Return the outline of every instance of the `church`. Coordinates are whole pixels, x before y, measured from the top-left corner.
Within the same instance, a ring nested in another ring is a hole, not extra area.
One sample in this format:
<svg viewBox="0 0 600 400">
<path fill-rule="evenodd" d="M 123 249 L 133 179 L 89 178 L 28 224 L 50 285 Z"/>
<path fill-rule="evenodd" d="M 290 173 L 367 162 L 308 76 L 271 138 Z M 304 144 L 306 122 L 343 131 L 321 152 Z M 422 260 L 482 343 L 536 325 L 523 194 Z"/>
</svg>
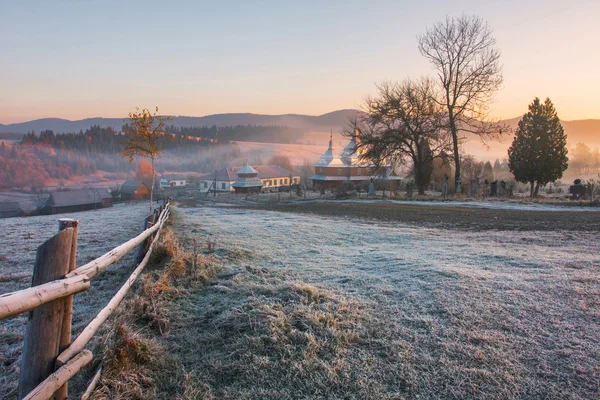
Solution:
<svg viewBox="0 0 600 400">
<path fill-rule="evenodd" d="M 333 145 L 332 133 L 330 136 L 329 146 L 327 150 L 321 157 L 315 166 L 315 175 L 310 177 L 314 188 L 335 188 L 346 182 L 356 185 L 374 180 L 382 180 L 391 182 L 398 182 L 402 180 L 396 174 L 390 164 L 376 168 L 375 165 L 367 160 L 361 160 L 360 157 L 362 150 L 358 148 L 359 140 L 359 130 L 355 129 L 350 141 L 344 148 L 341 154 L 336 154 Z"/>
</svg>

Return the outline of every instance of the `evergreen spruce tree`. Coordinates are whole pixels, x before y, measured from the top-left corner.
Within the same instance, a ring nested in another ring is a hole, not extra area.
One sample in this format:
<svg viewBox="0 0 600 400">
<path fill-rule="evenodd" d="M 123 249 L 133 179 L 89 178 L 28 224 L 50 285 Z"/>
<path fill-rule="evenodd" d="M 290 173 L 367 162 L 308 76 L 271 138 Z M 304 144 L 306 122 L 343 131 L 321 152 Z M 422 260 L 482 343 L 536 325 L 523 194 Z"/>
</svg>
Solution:
<svg viewBox="0 0 600 400">
<path fill-rule="evenodd" d="M 566 141 L 566 136 L 555 109 L 549 97 L 542 105 L 539 98 L 535 98 L 528 111 L 519 122 L 516 134 L 512 144 L 508 151 L 509 159 L 509 168 L 517 180 L 524 183 L 531 183 L 531 199 L 539 187 L 561 178 L 568 165 Z"/>
</svg>

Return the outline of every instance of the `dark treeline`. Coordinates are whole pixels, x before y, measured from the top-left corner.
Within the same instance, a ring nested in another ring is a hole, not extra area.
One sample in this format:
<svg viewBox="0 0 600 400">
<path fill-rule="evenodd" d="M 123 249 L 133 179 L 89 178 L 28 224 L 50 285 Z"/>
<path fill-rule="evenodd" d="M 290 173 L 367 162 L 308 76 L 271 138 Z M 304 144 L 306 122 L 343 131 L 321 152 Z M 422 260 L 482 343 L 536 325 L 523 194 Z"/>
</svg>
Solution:
<svg viewBox="0 0 600 400">
<path fill-rule="evenodd" d="M 171 135 L 171 139 L 165 141 L 164 146 L 165 150 L 177 150 L 181 148 L 187 149 L 226 143 L 233 141 L 255 141 L 279 143 L 291 143 L 302 137 L 306 131 L 300 129 L 283 126 L 244 126 L 240 125 L 228 127 L 207 126 L 197 127 L 180 127 L 170 126 L 166 129 L 166 133 Z M 20 144 L 26 146 L 40 146 L 51 147 L 57 150 L 82 152 L 87 154 L 118 153 L 123 149 L 120 144 L 122 136 L 110 128 L 102 128 L 98 126 L 92 126 L 84 132 L 74 133 L 55 134 L 52 130 L 42 130 L 38 136 L 33 132 L 25 134 L 22 138 Z M 128 127 L 124 126 L 122 130 L 126 131 Z"/>
<path fill-rule="evenodd" d="M 20 143 L 23 146 L 35 146 L 50 147 L 57 150 L 68 151 L 74 151 L 87 154 L 120 153 L 122 149 L 121 143 L 123 137 L 111 128 L 102 128 L 98 126 L 93 126 L 84 132 L 82 131 L 77 134 L 73 133 L 57 134 L 50 130 L 41 131 L 39 135 L 32 132 L 25 134 Z M 164 146 L 166 150 L 181 148 L 185 148 L 207 146 L 213 141 L 207 138 L 189 138 L 180 134 L 175 134 L 171 140 L 166 140 Z"/>
<path fill-rule="evenodd" d="M 285 126 L 271 126 L 249 125 L 226 126 L 220 127 L 215 126 L 187 127 L 183 127 L 179 128 L 172 125 L 167 128 L 167 133 L 210 139 L 222 144 L 232 141 L 246 141 L 276 143 L 294 143 L 301 139 L 307 131 L 299 128 L 292 128 Z"/>
</svg>

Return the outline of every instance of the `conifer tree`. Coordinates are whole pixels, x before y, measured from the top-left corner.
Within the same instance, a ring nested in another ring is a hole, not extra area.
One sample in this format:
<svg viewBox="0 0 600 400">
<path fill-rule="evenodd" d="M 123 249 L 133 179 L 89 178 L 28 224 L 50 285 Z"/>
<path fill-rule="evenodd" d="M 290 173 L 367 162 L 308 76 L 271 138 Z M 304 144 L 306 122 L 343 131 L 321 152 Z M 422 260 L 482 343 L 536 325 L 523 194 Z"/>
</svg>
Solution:
<svg viewBox="0 0 600 400">
<path fill-rule="evenodd" d="M 509 168 L 517 180 L 524 183 L 531 183 L 530 193 L 531 199 L 539 187 L 561 178 L 563 173 L 568 168 L 568 162 L 566 142 L 566 136 L 555 109 L 549 98 L 542 104 L 537 96 L 529 107 L 529 112 L 525 114 L 519 122 L 515 137 L 511 146 L 508 151 L 509 159 Z"/>
</svg>

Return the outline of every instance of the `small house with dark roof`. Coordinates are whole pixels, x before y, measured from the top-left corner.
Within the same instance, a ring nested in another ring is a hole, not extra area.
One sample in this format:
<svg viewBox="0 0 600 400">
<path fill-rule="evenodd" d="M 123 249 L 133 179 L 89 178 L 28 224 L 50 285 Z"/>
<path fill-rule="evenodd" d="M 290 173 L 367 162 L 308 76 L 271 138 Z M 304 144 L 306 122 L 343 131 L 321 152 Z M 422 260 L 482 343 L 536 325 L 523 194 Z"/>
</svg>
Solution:
<svg viewBox="0 0 600 400">
<path fill-rule="evenodd" d="M 22 210 L 19 203 L 17 202 L 0 202 L 0 218 L 2 218 L 17 217 L 21 215 L 22 211 Z"/>
<path fill-rule="evenodd" d="M 51 193 L 46 205 L 46 211 L 52 214 L 83 211 L 107 207 L 112 205 L 112 199 L 105 198 L 108 192 L 105 188 L 106 193 L 98 189 L 81 189 L 79 190 L 61 191 Z"/>
<path fill-rule="evenodd" d="M 258 177 L 258 171 L 247 164 L 245 164 L 237 173 L 237 177 L 234 183 L 231 185 L 234 189 L 236 193 L 253 193 L 260 192 L 263 185 L 261 181 Z"/>
<path fill-rule="evenodd" d="M 97 188 L 95 189 L 94 189 L 102 201 L 103 207 L 108 207 L 112 206 L 113 197 L 109 191 L 105 188 Z"/>
<path fill-rule="evenodd" d="M 146 184 L 141 181 L 133 180 L 128 180 L 123 183 L 120 191 L 122 200 L 144 200 L 150 198 L 150 190 Z"/>
</svg>

